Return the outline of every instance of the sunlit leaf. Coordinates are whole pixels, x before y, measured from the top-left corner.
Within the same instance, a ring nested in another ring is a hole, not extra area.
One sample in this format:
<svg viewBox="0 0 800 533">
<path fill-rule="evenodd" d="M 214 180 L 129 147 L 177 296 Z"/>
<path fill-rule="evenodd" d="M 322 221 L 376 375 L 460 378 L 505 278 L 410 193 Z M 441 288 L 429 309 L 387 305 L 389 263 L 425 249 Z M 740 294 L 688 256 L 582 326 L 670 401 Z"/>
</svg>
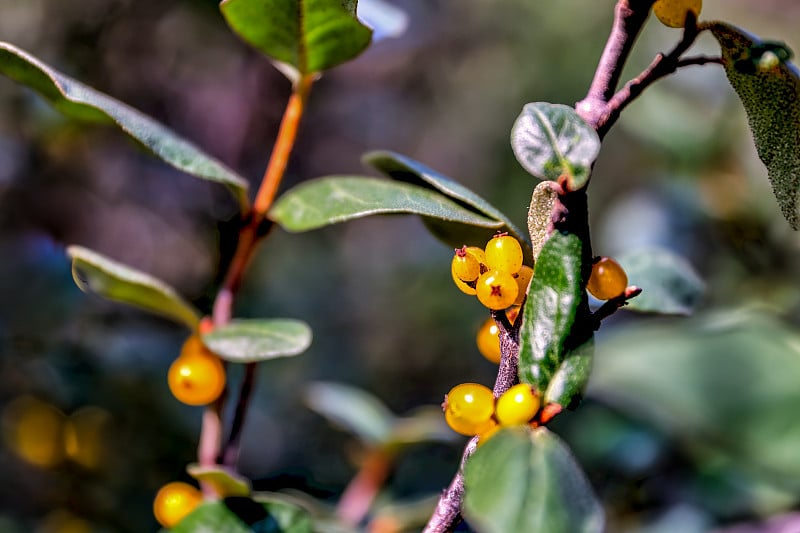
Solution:
<svg viewBox="0 0 800 533">
<path fill-rule="evenodd" d="M 570 351 L 551 378 L 544 395 L 544 405 L 554 403 L 568 408 L 574 406 L 581 399 L 588 382 L 591 371 L 594 351 L 594 343 L 592 339 L 575 349 Z"/>
<path fill-rule="evenodd" d="M 227 325 L 216 328 L 202 336 L 203 343 L 223 360 L 239 363 L 247 363 L 297 355 L 305 351 L 311 344 L 312 334 L 310 327 L 300 320 L 288 319 L 234 319 Z"/>
<path fill-rule="evenodd" d="M 691 265 L 683 258 L 665 249 L 650 249 L 636 251 L 622 255 L 617 259 L 628 275 L 628 283 L 644 289 L 640 295 L 630 300 L 624 309 L 665 314 L 676 314 L 687 315 L 691 314 L 705 290 L 705 284 Z"/>
<path fill-rule="evenodd" d="M 251 492 L 251 485 L 248 479 L 220 465 L 207 466 L 196 464 L 189 464 L 186 469 L 188 474 L 198 481 L 207 483 L 215 488 L 216 493 L 223 497 L 238 496 L 248 496 Z"/>
<path fill-rule="evenodd" d="M 199 312 L 179 295 L 172 287 L 150 275 L 117 262 L 96 252 L 80 246 L 68 246 L 67 253 L 72 260 L 73 278 L 80 289 L 86 292 L 93 292 L 108 299 L 131 305 L 172 319 L 194 329 L 199 322 L 200 316 Z"/>
</svg>

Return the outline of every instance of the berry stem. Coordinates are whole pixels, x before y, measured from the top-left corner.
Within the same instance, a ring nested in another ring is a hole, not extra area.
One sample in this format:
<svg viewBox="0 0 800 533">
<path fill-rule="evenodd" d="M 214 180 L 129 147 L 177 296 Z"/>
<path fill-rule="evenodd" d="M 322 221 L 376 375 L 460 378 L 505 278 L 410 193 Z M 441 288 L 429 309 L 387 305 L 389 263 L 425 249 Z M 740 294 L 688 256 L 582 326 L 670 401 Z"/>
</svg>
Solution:
<svg viewBox="0 0 800 533">
<path fill-rule="evenodd" d="M 368 512 L 376 496 L 389 474 L 393 458 L 391 453 L 380 447 L 369 451 L 364 459 L 356 476 L 349 482 L 340 499 L 336 508 L 336 515 L 343 524 L 353 527 L 357 526 Z"/>
</svg>

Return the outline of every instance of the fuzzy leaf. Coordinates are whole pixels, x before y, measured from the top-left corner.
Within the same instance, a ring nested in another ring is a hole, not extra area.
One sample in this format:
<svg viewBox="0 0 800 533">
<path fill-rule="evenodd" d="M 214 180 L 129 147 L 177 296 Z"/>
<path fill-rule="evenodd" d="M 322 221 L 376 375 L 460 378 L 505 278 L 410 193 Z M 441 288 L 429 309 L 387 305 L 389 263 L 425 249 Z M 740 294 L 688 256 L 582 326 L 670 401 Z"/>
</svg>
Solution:
<svg viewBox="0 0 800 533">
<path fill-rule="evenodd" d="M 226 186 L 238 200 L 242 208 L 248 205 L 247 191 L 249 186 L 246 180 L 217 160 L 146 115 L 55 70 L 28 53 L 5 42 L 0 42 L 0 72 L 10 78 L 33 89 L 49 101 L 58 110 L 68 116 L 79 119 L 114 124 L 159 158 L 180 170 L 195 177 L 220 183 Z"/>
<path fill-rule="evenodd" d="M 624 308 L 629 310 L 655 313 L 687 315 L 691 314 L 703 293 L 705 288 L 705 284 L 691 265 L 684 259 L 665 249 L 649 249 L 629 253 L 617 258 L 627 273 L 629 284 L 639 286 L 644 290 L 640 295 L 630 300 Z"/>
<path fill-rule="evenodd" d="M 594 343 L 592 339 L 569 353 L 553 375 L 545 391 L 543 405 L 554 403 L 566 408 L 570 408 L 578 403 L 582 396 L 588 382 L 591 370 L 594 351 Z"/>
<path fill-rule="evenodd" d="M 145 273 L 122 264 L 96 252 L 80 246 L 69 246 L 66 251 L 68 256 L 72 259 L 72 268 L 73 278 L 78 287 L 85 292 L 93 292 L 108 299 L 128 304 L 171 319 L 184 324 L 191 329 L 195 329 L 200 320 L 200 314 L 192 305 L 187 302 L 170 286 L 164 282 Z"/>
<path fill-rule="evenodd" d="M 557 193 L 548 182 L 541 182 L 535 187 L 529 207 L 527 222 L 532 245 L 533 258 L 537 261 L 543 246 L 549 236 L 548 231 L 550 229 L 551 215 L 557 199 Z"/>
<path fill-rule="evenodd" d="M 236 319 L 227 324 L 202 336 L 203 343 L 223 360 L 239 363 L 247 363 L 297 355 L 305 351 L 311 345 L 312 333 L 308 325 L 302 321 L 291 319 Z"/>
<path fill-rule="evenodd" d="M 240 496 L 248 496 L 251 492 L 251 485 L 249 480 L 219 465 L 209 466 L 205 466 L 197 464 L 189 464 L 186 469 L 188 474 L 198 481 L 208 483 L 214 487 L 217 493 L 223 497 Z"/>
<path fill-rule="evenodd" d="M 222 0 L 220 8 L 229 25 L 242 39 L 267 56 L 290 68 L 292 73 L 287 76 L 294 81 L 299 76 L 323 71 L 354 58 L 368 47 L 373 32 L 356 18 L 356 0 Z"/>
<path fill-rule="evenodd" d="M 720 45 L 726 73 L 729 81 L 744 105 L 759 157 L 768 169 L 768 175 L 782 213 L 793 229 L 800 230 L 800 73 L 795 66 L 785 60 L 789 54 L 785 47 L 774 47 L 784 53 L 775 56 L 777 64 L 765 66 L 760 63 L 761 53 L 768 44 L 734 26 L 719 22 L 706 24 Z"/>
<path fill-rule="evenodd" d="M 564 443 L 545 428 L 533 430 L 521 427 L 501 430 L 475 452 L 466 464 L 464 512 L 467 519 L 480 533 L 523 533 L 540 532 L 599 533 L 603 531 L 604 521 L 603 511 L 585 475 Z"/>
<path fill-rule="evenodd" d="M 501 222 L 477 214 L 457 204 L 448 198 L 434 191 L 413 185 L 374 178 L 345 176 L 330 176 L 306 182 L 284 193 L 276 202 L 269 213 L 269 217 L 288 231 L 297 232 L 306 231 L 370 215 L 399 213 L 416 214 L 468 225 L 496 229 L 502 226 Z"/>
<path fill-rule="evenodd" d="M 578 190 L 585 186 L 589 178 L 592 165 L 600 150 L 600 140 L 595 130 L 583 121 L 573 108 L 563 105 L 538 102 L 526 104 L 513 126 L 511 134 L 511 145 L 517 159 L 526 170 L 538 179 L 555 181 L 562 175 L 566 176 L 569 190 Z"/>
<path fill-rule="evenodd" d="M 384 444 L 389 438 L 394 420 L 394 416 L 388 408 L 376 397 L 360 389 L 341 384 L 317 382 L 310 385 L 306 390 L 305 401 L 310 408 L 336 425 L 351 432 L 369 444 L 377 445 Z"/>
</svg>

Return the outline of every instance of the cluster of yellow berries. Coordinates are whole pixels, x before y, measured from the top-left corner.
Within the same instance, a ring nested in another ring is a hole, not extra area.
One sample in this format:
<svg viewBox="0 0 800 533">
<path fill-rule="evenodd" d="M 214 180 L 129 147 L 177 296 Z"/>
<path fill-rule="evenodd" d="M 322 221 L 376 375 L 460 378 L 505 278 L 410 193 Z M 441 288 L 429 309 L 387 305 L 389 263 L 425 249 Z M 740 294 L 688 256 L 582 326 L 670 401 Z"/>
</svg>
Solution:
<svg viewBox="0 0 800 533">
<path fill-rule="evenodd" d="M 523 264 L 523 253 L 520 243 L 514 238 L 505 233 L 499 233 L 490 240 L 484 249 L 472 246 L 464 246 L 456 250 L 451 265 L 451 273 L 456 286 L 463 292 L 469 295 L 475 295 L 482 304 L 491 310 L 503 310 L 515 305 L 520 305 L 524 297 L 533 274 L 533 268 Z"/>
<path fill-rule="evenodd" d="M 540 406 L 540 398 L 527 383 L 515 385 L 496 399 L 488 387 L 475 383 L 465 383 L 456 386 L 449 391 L 443 404 L 447 425 L 457 433 L 468 436 L 478 435 L 483 443 L 501 427 L 527 424 L 536 416 Z"/>
<path fill-rule="evenodd" d="M 693 13 L 696 19 L 699 15 L 702 8 L 702 0 L 656 0 L 652 7 L 655 15 L 661 23 L 669 27 L 680 28 L 685 26 L 687 16 L 689 12 Z"/>
<path fill-rule="evenodd" d="M 178 357 L 172 364 L 168 372 L 168 384 L 171 392 L 180 401 L 189 405 L 206 405 L 216 400 L 223 392 L 226 382 L 226 374 L 224 366 L 221 360 L 203 344 L 198 335 L 191 335 L 184 344 Z"/>
</svg>

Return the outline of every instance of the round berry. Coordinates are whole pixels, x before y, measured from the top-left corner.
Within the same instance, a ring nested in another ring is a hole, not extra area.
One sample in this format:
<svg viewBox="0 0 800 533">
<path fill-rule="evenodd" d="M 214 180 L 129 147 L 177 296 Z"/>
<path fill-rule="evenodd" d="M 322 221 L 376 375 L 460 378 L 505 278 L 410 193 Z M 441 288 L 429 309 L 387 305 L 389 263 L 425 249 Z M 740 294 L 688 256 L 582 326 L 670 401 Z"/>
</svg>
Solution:
<svg viewBox="0 0 800 533">
<path fill-rule="evenodd" d="M 493 417 L 495 400 L 491 390 L 482 385 L 474 383 L 465 383 L 455 386 L 447 395 L 445 405 L 445 417 L 448 424 L 456 432 L 470 436 L 478 434 L 494 424 Z"/>
<path fill-rule="evenodd" d="M 476 285 L 475 281 L 469 282 L 465 282 L 458 278 L 452 265 L 451 266 L 451 274 L 453 281 L 457 288 L 466 294 L 471 295 L 471 296 L 476 294 L 475 285 Z"/>
<path fill-rule="evenodd" d="M 514 238 L 506 234 L 498 234 L 487 243 L 485 250 L 486 263 L 489 269 L 499 270 L 510 274 L 514 274 L 518 272 L 522 266 L 523 262 L 523 254 L 522 249 L 518 241 Z"/>
<path fill-rule="evenodd" d="M 192 336 L 186 341 L 179 357 L 173 362 L 168 372 L 168 382 L 170 390 L 179 401 L 189 405 L 205 405 L 216 400 L 224 390 L 226 381 L 226 375 L 224 367 L 220 359 L 206 348 L 196 336 Z"/>
<path fill-rule="evenodd" d="M 516 301 L 519 291 L 519 289 L 516 281 L 510 273 L 498 270 L 490 270 L 479 277 L 477 281 L 476 290 L 477 297 L 482 304 L 492 310 L 500 310 L 508 308 Z"/>
<path fill-rule="evenodd" d="M 495 364 L 499 364 L 501 358 L 501 354 L 499 342 L 499 328 L 493 318 L 488 318 L 480 327 L 477 334 L 476 341 L 479 351 L 486 359 Z"/>
<path fill-rule="evenodd" d="M 533 276 L 534 269 L 524 264 L 519 271 L 514 276 L 518 286 L 518 295 L 513 305 L 521 305 L 527 293 L 530 282 Z"/>
<path fill-rule="evenodd" d="M 540 407 L 540 403 L 539 399 L 528 384 L 519 384 L 512 387 L 498 398 L 495 412 L 495 416 L 500 424 L 504 426 L 525 424 L 532 419 Z"/>
<path fill-rule="evenodd" d="M 620 265 L 613 259 L 606 257 L 602 257 L 593 265 L 591 275 L 587 285 L 588 291 L 596 298 L 600 300 L 607 300 L 621 295 L 627 287 L 628 281 L 626 273 Z"/>
<path fill-rule="evenodd" d="M 477 279 L 481 272 L 480 265 L 474 255 L 467 252 L 467 247 L 465 246 L 456 250 L 452 262 L 451 269 L 454 276 L 465 282 L 469 282 Z"/>
<path fill-rule="evenodd" d="M 194 487 L 186 483 L 180 482 L 172 482 L 163 486 L 158 492 L 153 503 L 153 511 L 156 519 L 164 528 L 173 528 L 187 515 L 193 511 L 202 501 L 203 497 L 200 491 Z"/>
<path fill-rule="evenodd" d="M 653 5 L 653 11 L 658 20 L 668 27 L 677 28 L 681 28 L 685 26 L 687 14 L 690 11 L 694 13 L 695 18 L 698 17 L 702 8 L 702 0 L 657 0 Z"/>
</svg>

